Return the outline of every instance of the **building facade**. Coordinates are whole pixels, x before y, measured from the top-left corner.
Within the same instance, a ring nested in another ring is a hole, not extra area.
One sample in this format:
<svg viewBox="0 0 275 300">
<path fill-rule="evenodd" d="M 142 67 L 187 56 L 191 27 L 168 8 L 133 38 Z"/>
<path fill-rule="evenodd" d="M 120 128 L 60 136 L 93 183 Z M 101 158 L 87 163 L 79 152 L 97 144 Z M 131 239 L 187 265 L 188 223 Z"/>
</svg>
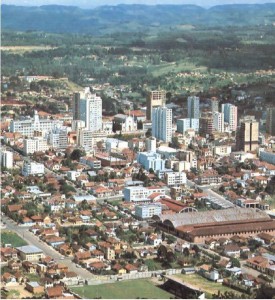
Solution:
<svg viewBox="0 0 275 300">
<path fill-rule="evenodd" d="M 165 168 L 165 160 L 161 158 L 161 155 L 157 153 L 153 152 L 139 152 L 137 158 L 138 163 L 139 163 L 148 171 L 151 169 L 155 170 L 154 171 L 154 172 L 159 171 L 163 171 Z"/>
<path fill-rule="evenodd" d="M 33 137 L 35 132 L 41 132 L 43 136 L 54 128 L 62 126 L 63 122 L 59 120 L 43 119 L 40 120 L 39 116 L 37 112 L 38 111 L 34 111 L 34 118 L 27 119 L 23 120 L 12 120 L 10 124 L 10 132 L 14 133 L 17 132 L 21 133 L 23 136 L 28 137 Z"/>
<path fill-rule="evenodd" d="M 4 168 L 11 169 L 13 168 L 13 153 L 10 151 L 1 151 L 0 156 L 1 154 L 1 164 Z"/>
<path fill-rule="evenodd" d="M 222 104 L 222 112 L 224 115 L 224 122 L 227 122 L 229 125 L 229 129 L 232 131 L 236 131 L 237 127 L 238 119 L 238 113 L 237 106 L 235 106 L 229 103 L 225 103 L 227 104 Z"/>
<path fill-rule="evenodd" d="M 146 116 L 147 120 L 151 120 L 152 118 L 152 111 L 154 107 L 161 107 L 165 105 L 166 103 L 166 91 L 162 90 L 159 90 L 155 91 L 151 91 L 147 98 L 146 108 L 147 106 L 146 112 Z"/>
<path fill-rule="evenodd" d="M 172 186 L 177 186 L 186 184 L 187 179 L 186 174 L 185 172 L 168 172 L 166 173 L 165 174 L 165 181 L 167 185 L 171 187 Z"/>
<path fill-rule="evenodd" d="M 271 135 L 274 136 L 275 136 L 275 107 L 271 108 L 269 108 L 267 109 L 266 126 L 266 132 Z"/>
<path fill-rule="evenodd" d="M 35 175 L 43 175 L 44 173 L 44 164 L 32 162 L 25 161 L 23 165 L 22 171 L 22 175 L 24 176 Z"/>
<path fill-rule="evenodd" d="M 38 151 L 42 151 L 43 152 L 49 149 L 49 146 L 46 140 L 45 140 L 41 137 L 33 137 L 35 138 L 31 138 L 25 139 L 23 141 L 23 150 L 25 154 L 32 154 Z"/>
<path fill-rule="evenodd" d="M 93 131 L 98 131 L 102 130 L 102 101 L 101 97 L 91 93 L 90 88 L 85 87 L 84 91 L 74 94 L 73 105 L 73 116 L 74 120 L 81 120 L 85 122 L 86 129 Z"/>
<path fill-rule="evenodd" d="M 194 129 L 195 131 L 199 131 L 199 119 L 191 118 L 184 118 L 182 119 L 178 119 L 177 122 L 177 132 L 184 134 L 188 129 Z"/>
<path fill-rule="evenodd" d="M 171 142 L 172 140 L 172 109 L 169 109 L 165 107 L 156 107 L 158 108 L 153 108 L 152 119 L 152 136 L 156 138 L 165 142 Z"/>
<path fill-rule="evenodd" d="M 65 128 L 55 128 L 49 133 L 48 140 L 49 143 L 53 149 L 66 149 L 68 145 L 68 136 L 67 129 Z"/>
<path fill-rule="evenodd" d="M 249 151 L 254 151 L 258 148 L 259 144 L 258 139 L 259 141 L 259 124 L 256 120 L 250 119 L 252 120 L 245 120 L 242 122 L 238 131 L 237 138 L 237 149 L 240 151 L 248 152 Z"/>
<path fill-rule="evenodd" d="M 214 129 L 219 132 L 224 132 L 224 113 L 216 112 L 215 113 L 214 111 L 213 116 Z"/>
<path fill-rule="evenodd" d="M 138 218 L 145 219 L 151 218 L 155 215 L 160 215 L 162 212 L 162 208 L 161 204 L 146 204 L 142 205 L 137 205 L 135 208 L 135 214 Z"/>
<path fill-rule="evenodd" d="M 188 110 L 188 118 L 191 119 L 199 119 L 200 117 L 200 98 L 195 96 L 189 96 L 187 100 Z"/>
</svg>

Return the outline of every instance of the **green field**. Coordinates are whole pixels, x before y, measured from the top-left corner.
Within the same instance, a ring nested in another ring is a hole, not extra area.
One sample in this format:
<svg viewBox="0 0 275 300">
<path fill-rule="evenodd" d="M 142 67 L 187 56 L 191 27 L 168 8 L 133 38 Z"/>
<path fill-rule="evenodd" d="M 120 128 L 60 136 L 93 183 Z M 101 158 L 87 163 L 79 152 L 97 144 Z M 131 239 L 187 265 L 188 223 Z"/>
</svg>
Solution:
<svg viewBox="0 0 275 300">
<path fill-rule="evenodd" d="M 161 289 L 156 286 L 149 280 L 142 279 L 144 280 L 135 280 L 120 282 L 109 284 L 105 284 L 94 286 L 75 287 L 70 289 L 82 297 L 87 299 L 98 298 L 100 297 L 104 299 L 136 299 L 137 297 L 142 298 L 147 298 L 168 299 L 173 296 L 173 295 Z"/>
<path fill-rule="evenodd" d="M 18 247 L 23 246 L 28 244 L 20 237 L 14 232 L 10 231 L 2 231 L 1 234 L 1 245 L 10 244 L 14 247 Z"/>
</svg>

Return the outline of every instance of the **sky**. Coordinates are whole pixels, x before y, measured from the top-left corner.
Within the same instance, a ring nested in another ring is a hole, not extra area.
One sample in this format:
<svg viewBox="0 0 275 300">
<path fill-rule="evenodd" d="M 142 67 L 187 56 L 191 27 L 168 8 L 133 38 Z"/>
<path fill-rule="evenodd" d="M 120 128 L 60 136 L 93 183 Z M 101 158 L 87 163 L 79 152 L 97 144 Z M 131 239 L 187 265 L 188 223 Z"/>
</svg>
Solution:
<svg viewBox="0 0 275 300">
<path fill-rule="evenodd" d="M 103 5 L 107 5 L 128 4 L 145 4 L 149 5 L 160 4 L 194 4 L 205 7 L 210 7 L 215 5 L 226 4 L 238 4 L 243 3 L 241 4 L 258 3 L 275 3 L 275 0 L 2 0 L 2 4 L 10 4 L 24 6 L 36 6 L 53 4 L 64 5 L 68 5 L 77 6 L 83 8 L 92 8 Z"/>
</svg>

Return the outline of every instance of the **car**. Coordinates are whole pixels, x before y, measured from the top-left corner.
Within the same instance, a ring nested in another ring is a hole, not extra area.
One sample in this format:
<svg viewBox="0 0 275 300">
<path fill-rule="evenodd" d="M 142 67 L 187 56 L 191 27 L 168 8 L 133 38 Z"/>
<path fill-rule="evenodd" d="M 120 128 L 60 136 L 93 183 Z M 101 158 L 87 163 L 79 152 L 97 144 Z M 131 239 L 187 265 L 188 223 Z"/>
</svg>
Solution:
<svg viewBox="0 0 275 300">
<path fill-rule="evenodd" d="M 82 267 L 78 264 L 76 264 L 77 269 L 78 268 L 80 268 Z"/>
<path fill-rule="evenodd" d="M 66 258 L 63 256 L 62 255 L 60 259 L 63 260 Z"/>
</svg>

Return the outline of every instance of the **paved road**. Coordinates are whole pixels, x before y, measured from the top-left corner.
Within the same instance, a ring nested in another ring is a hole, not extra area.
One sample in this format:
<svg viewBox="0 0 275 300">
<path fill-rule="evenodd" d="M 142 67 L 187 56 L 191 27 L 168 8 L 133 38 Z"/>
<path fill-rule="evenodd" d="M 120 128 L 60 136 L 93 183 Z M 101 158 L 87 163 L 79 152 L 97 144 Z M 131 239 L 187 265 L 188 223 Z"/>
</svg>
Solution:
<svg viewBox="0 0 275 300">
<path fill-rule="evenodd" d="M 47 244 L 39 239 L 39 238 L 29 231 L 28 228 L 19 226 L 13 221 L 9 218 L 5 216 L 2 216 L 2 221 L 6 223 L 6 229 L 9 230 L 14 231 L 28 243 L 28 244 L 33 245 L 43 250 L 44 254 L 53 258 L 58 262 L 62 263 L 69 267 L 70 270 L 75 272 L 76 273 L 81 277 L 84 279 L 94 279 L 96 275 L 94 275 L 85 269 L 83 268 L 77 268 L 75 263 L 73 263 L 71 258 L 67 258 L 63 259 L 63 256 L 52 247 Z"/>
</svg>

